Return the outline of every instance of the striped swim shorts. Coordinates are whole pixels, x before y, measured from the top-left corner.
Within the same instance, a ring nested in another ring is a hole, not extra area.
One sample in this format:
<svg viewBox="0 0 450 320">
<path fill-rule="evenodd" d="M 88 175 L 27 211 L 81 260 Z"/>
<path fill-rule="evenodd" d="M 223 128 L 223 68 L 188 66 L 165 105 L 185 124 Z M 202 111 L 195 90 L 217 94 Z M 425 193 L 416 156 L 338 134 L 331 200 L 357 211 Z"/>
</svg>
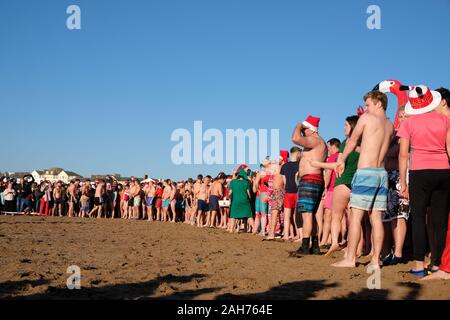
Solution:
<svg viewBox="0 0 450 320">
<path fill-rule="evenodd" d="M 357 170 L 353 178 L 352 185 L 352 193 L 351 191 L 349 207 L 369 211 L 375 210 L 378 211 L 385 211 L 387 208 L 388 182 L 388 174 L 384 168 L 363 168 Z"/>
<path fill-rule="evenodd" d="M 324 183 L 322 175 L 316 174 L 309 174 L 302 177 L 299 185 L 298 196 L 297 213 L 311 213 L 315 214 L 317 210 L 321 200 L 324 187 Z"/>
</svg>

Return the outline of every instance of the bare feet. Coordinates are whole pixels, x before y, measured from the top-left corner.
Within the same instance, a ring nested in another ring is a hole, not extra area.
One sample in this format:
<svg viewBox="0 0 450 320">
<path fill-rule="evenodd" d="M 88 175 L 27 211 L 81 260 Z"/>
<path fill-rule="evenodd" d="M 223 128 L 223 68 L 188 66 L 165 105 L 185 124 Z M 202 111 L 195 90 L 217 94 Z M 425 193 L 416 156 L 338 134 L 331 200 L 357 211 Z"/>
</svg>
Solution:
<svg viewBox="0 0 450 320">
<path fill-rule="evenodd" d="M 341 268 L 354 268 L 356 267 L 356 263 L 345 259 L 338 262 L 331 265 L 331 266 Z"/>
<path fill-rule="evenodd" d="M 325 256 L 329 256 L 335 252 L 339 251 L 341 249 L 339 245 L 332 245 L 326 253 Z"/>
<path fill-rule="evenodd" d="M 370 266 L 371 266 L 376 269 L 381 269 L 380 261 L 373 261 L 373 260 L 367 265 Z"/>
<path fill-rule="evenodd" d="M 450 273 L 445 272 L 445 271 L 440 270 L 420 279 L 420 281 L 437 280 L 450 280 Z"/>
</svg>

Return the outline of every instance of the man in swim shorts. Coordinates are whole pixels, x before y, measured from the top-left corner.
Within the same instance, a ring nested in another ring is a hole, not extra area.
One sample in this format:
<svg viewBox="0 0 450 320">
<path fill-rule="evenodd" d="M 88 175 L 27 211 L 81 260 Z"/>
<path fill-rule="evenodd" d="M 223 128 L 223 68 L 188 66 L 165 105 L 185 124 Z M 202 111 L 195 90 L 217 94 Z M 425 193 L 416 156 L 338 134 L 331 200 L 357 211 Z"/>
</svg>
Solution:
<svg viewBox="0 0 450 320">
<path fill-rule="evenodd" d="M 155 194 L 155 187 L 153 183 L 151 181 L 149 184 L 148 182 L 144 188 L 144 189 L 146 197 L 146 207 L 148 219 L 148 221 L 153 221 L 153 201 Z"/>
<path fill-rule="evenodd" d="M 339 160 L 336 169 L 337 177 L 345 171 L 345 162 L 349 155 L 357 146 L 358 140 L 362 137 L 360 154 L 357 171 L 353 178 L 349 206 L 352 212 L 351 217 L 349 235 L 349 242 L 345 259 L 332 265 L 336 267 L 356 267 L 356 253 L 361 234 L 361 223 L 366 212 L 369 212 L 372 229 L 373 247 L 373 254 L 370 265 L 380 269 L 380 257 L 384 235 L 384 230 L 382 220 L 382 213 L 387 209 L 388 175 L 384 167 L 384 159 L 394 132 L 393 125 L 386 116 L 387 96 L 379 91 L 371 91 L 364 98 L 366 105 L 366 113 L 362 115 L 348 140 L 342 156 Z"/>
<path fill-rule="evenodd" d="M 202 227 L 206 226 L 203 221 L 205 217 L 206 212 L 210 211 L 209 210 L 209 206 L 207 202 L 208 196 L 208 191 L 211 178 L 210 176 L 206 176 L 203 180 L 203 181 L 198 191 L 197 198 L 198 199 L 197 204 L 198 208 L 197 209 L 197 225 L 198 227 Z"/>
<path fill-rule="evenodd" d="M 302 244 L 297 253 L 302 255 L 309 254 L 320 254 L 319 240 L 317 234 L 317 226 L 316 219 L 312 217 L 316 212 L 320 203 L 324 189 L 323 170 L 319 168 L 315 168 L 307 161 L 301 161 L 299 170 L 300 180 L 298 195 L 298 199 L 297 212 L 302 216 L 303 222 L 303 235 Z M 306 158 L 321 162 L 325 161 L 327 154 L 327 146 L 325 142 L 318 133 L 320 118 L 309 116 L 304 122 L 297 124 L 292 135 L 292 142 L 304 147 L 302 158 Z"/>
<path fill-rule="evenodd" d="M 138 179 L 134 178 L 133 179 L 132 185 L 130 189 L 130 195 L 133 199 L 133 217 L 135 220 L 139 219 L 139 210 L 141 203 L 141 187 L 139 182 Z"/>
<path fill-rule="evenodd" d="M 224 191 L 223 185 L 225 181 L 226 176 L 222 171 L 217 177 L 212 184 L 210 191 L 209 201 L 210 221 L 207 221 L 207 226 L 211 228 L 215 228 L 217 226 L 216 219 L 218 213 L 220 212 L 219 201 L 223 197 Z"/>
</svg>

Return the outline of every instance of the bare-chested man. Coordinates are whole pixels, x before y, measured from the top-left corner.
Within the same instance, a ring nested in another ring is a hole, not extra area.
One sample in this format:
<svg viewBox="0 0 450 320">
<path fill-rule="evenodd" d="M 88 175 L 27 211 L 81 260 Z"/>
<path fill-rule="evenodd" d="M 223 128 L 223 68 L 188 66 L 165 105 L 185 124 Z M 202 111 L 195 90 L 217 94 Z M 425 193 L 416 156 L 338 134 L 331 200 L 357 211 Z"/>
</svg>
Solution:
<svg viewBox="0 0 450 320">
<path fill-rule="evenodd" d="M 94 199 L 94 207 L 89 213 L 89 217 L 91 217 L 93 213 L 97 211 L 97 218 L 101 218 L 102 212 L 102 199 L 104 183 L 104 180 L 97 182 L 96 187 Z"/>
<path fill-rule="evenodd" d="M 224 181 L 225 183 L 226 176 L 222 171 L 217 177 L 212 184 L 210 189 L 209 202 L 210 217 L 210 221 L 207 220 L 207 225 L 211 228 L 216 228 L 217 225 L 216 220 L 217 215 L 220 211 L 219 200 L 223 198 L 224 192 L 223 187 Z M 209 222 L 209 226 L 208 223 Z"/>
<path fill-rule="evenodd" d="M 74 207 L 76 200 L 75 189 L 75 185 L 74 181 L 70 181 L 69 185 L 67 189 L 68 209 L 68 217 L 72 217 L 74 212 Z"/>
<path fill-rule="evenodd" d="M 170 220 L 169 212 L 170 202 L 170 196 L 172 188 L 171 185 L 172 184 L 170 179 L 168 179 L 164 181 L 163 185 L 162 204 L 162 221 L 166 222 L 166 221 Z"/>
<path fill-rule="evenodd" d="M 361 223 L 366 212 L 369 212 L 374 247 L 371 263 L 376 268 L 380 268 L 380 256 L 384 235 L 384 230 L 382 220 L 382 213 L 387 209 L 388 175 L 384 167 L 384 161 L 394 130 L 393 125 L 386 115 L 386 111 L 388 99 L 386 95 L 378 91 L 371 91 L 364 98 L 366 105 L 366 113 L 361 116 L 348 141 L 336 168 L 337 177 L 341 175 L 345 168 L 345 161 L 352 151 L 356 149 L 359 140 L 362 136 L 360 157 L 358 163 L 358 169 L 353 179 L 351 196 L 349 205 L 351 212 L 348 247 L 345 259 L 332 265 L 336 267 L 356 267 L 356 253 L 361 234 Z"/>
<path fill-rule="evenodd" d="M 191 210 L 192 212 L 192 218 L 191 225 L 195 225 L 196 221 L 198 205 L 198 199 L 197 197 L 201 187 L 203 179 L 203 175 L 199 174 L 197 177 L 197 179 L 193 185 L 193 201 Z"/>
<path fill-rule="evenodd" d="M 148 221 L 153 221 L 153 201 L 155 194 L 156 189 L 154 184 L 151 182 L 145 186 L 144 189 L 146 200 L 146 207 L 147 211 Z"/>
<path fill-rule="evenodd" d="M 297 213 L 302 215 L 303 225 L 303 235 L 302 244 L 297 253 L 302 255 L 309 254 L 320 254 L 320 250 L 317 232 L 317 226 L 316 219 L 312 217 L 316 212 L 320 203 L 324 189 L 323 170 L 319 168 L 312 167 L 308 161 L 300 161 L 299 167 L 300 185 L 299 183 Z M 309 116 L 304 122 L 297 124 L 292 135 L 292 142 L 303 147 L 302 158 L 309 158 L 321 162 L 325 161 L 327 154 L 327 147 L 326 142 L 322 139 L 318 133 L 320 118 Z"/>
<path fill-rule="evenodd" d="M 133 199 L 133 219 L 138 220 L 139 218 L 139 210 L 141 203 L 141 187 L 139 181 L 139 180 L 134 178 L 133 180 L 132 178 L 132 183 L 130 189 L 130 195 Z"/>
<path fill-rule="evenodd" d="M 58 212 L 58 216 L 63 216 L 63 210 L 62 212 L 63 206 L 63 202 L 62 185 L 61 181 L 58 181 L 53 191 L 53 195 L 55 206 L 55 210 L 56 208 Z"/>
<path fill-rule="evenodd" d="M 208 191 L 211 178 L 210 176 L 206 176 L 203 180 L 203 182 L 198 190 L 198 192 L 196 196 L 197 200 L 197 227 L 204 227 L 207 225 L 204 222 L 205 214 L 208 210 L 209 212 L 208 199 Z"/>
</svg>

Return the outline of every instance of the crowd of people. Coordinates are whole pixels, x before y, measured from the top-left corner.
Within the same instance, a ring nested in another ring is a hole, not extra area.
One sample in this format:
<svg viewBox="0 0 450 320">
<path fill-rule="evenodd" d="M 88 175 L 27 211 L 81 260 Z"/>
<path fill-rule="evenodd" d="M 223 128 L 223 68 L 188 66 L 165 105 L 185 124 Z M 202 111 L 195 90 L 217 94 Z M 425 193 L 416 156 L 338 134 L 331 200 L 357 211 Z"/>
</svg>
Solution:
<svg viewBox="0 0 450 320">
<path fill-rule="evenodd" d="M 332 138 L 326 141 L 319 135 L 320 118 L 311 116 L 296 126 L 292 134 L 293 147 L 289 151 L 281 151 L 279 159 L 266 159 L 257 171 L 253 171 L 245 165 L 241 165 L 229 175 L 222 172 L 215 177 L 198 175 L 196 180 L 190 178 L 184 181 L 141 182 L 133 177 L 122 185 L 117 183 L 109 176 L 96 182 L 75 180 L 66 185 L 61 182 L 51 183 L 45 180 L 37 185 L 32 176 L 24 176 L 20 182 L 2 177 L 0 184 L 0 212 L 35 212 L 42 215 L 90 218 L 115 218 L 183 223 L 202 228 L 219 228 L 231 233 L 246 232 L 261 236 L 266 241 L 293 241 L 299 243 L 299 248 L 291 256 L 330 254 L 343 250 L 344 258 L 333 267 L 355 267 L 358 257 L 369 255 L 374 268 L 415 261 L 415 266 L 409 273 L 424 279 L 450 279 L 450 230 L 449 226 L 450 164 L 450 91 L 444 88 L 432 90 L 425 86 L 410 87 L 408 103 L 400 107 L 398 114 L 399 125 L 396 129 L 386 115 L 388 100 L 386 94 L 375 90 L 364 96 L 365 109 L 357 115 L 350 115 L 343 120 L 345 139 Z"/>
</svg>

